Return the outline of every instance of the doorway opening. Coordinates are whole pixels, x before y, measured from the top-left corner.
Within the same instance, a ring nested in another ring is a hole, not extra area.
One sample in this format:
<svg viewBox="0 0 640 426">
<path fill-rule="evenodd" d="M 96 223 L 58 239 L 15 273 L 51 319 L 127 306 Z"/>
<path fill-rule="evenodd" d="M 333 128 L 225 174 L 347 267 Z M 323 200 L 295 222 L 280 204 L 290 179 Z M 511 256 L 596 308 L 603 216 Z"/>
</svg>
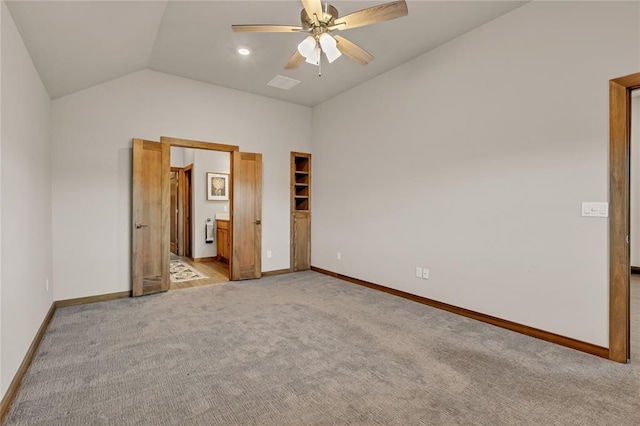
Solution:
<svg viewBox="0 0 640 426">
<path fill-rule="evenodd" d="M 161 137 L 161 142 L 133 138 L 132 208 L 132 296 L 140 296 L 169 290 L 171 223 L 171 209 L 170 152 L 172 147 L 191 148 L 229 153 L 231 161 L 228 177 L 228 225 L 216 230 L 217 235 L 226 237 L 227 243 L 218 252 L 228 255 L 228 280 L 232 281 L 258 278 L 262 276 L 261 268 L 262 208 L 262 154 L 241 152 L 238 146 Z M 181 240 L 188 240 L 192 243 L 183 246 L 183 251 L 192 248 L 191 258 L 197 259 L 195 239 L 200 235 L 193 219 L 192 233 L 185 232 L 182 239 L 177 236 L 180 220 L 176 224 L 176 236 L 174 240 L 177 251 Z M 197 192 L 198 181 L 207 184 L 209 173 L 202 176 L 192 169 L 189 182 L 193 195 Z M 215 183 L 215 191 L 208 189 L 214 196 L 221 197 L 219 182 Z M 192 218 L 194 214 L 193 205 L 195 194 L 188 211 Z M 209 238 L 212 232 L 207 228 L 201 228 Z"/>
<path fill-rule="evenodd" d="M 170 150 L 171 179 L 170 214 L 171 223 L 170 228 L 170 290 L 228 282 L 230 279 L 228 245 L 229 211 L 229 184 L 231 152 L 172 146 Z M 193 176 L 206 176 L 206 179 L 198 179 L 194 181 Z"/>
</svg>

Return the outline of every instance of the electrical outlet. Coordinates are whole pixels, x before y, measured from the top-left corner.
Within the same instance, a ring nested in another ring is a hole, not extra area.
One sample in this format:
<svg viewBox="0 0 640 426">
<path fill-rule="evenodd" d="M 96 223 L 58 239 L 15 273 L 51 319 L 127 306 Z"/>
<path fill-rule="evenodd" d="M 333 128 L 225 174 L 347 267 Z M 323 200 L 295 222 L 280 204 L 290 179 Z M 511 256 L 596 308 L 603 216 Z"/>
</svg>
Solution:
<svg viewBox="0 0 640 426">
<path fill-rule="evenodd" d="M 340 261 L 341 261 L 341 252 L 337 252 L 337 260 Z"/>
<path fill-rule="evenodd" d="M 422 278 L 423 270 L 421 267 L 416 267 L 416 277 L 421 278 Z"/>
<path fill-rule="evenodd" d="M 267 251 L 266 256 L 267 254 L 267 258 L 272 258 L 272 251 L 268 250 L 270 251 Z"/>
<path fill-rule="evenodd" d="M 429 269 L 425 268 L 423 268 L 422 271 L 422 278 L 425 279 L 429 279 Z"/>
</svg>

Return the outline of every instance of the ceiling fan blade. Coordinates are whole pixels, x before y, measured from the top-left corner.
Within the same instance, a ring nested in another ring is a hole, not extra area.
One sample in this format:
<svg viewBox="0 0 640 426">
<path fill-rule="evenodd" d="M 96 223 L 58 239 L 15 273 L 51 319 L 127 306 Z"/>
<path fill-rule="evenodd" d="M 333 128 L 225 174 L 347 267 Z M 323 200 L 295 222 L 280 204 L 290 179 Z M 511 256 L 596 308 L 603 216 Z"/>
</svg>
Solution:
<svg viewBox="0 0 640 426">
<path fill-rule="evenodd" d="M 277 25 L 263 24 L 258 25 L 232 25 L 233 31 L 238 32 L 294 32 L 307 31 L 302 28 L 303 27 L 295 26 Z"/>
<path fill-rule="evenodd" d="M 337 43 L 337 47 L 339 51 L 351 59 L 355 61 L 364 66 L 371 62 L 375 58 L 371 54 L 356 44 L 338 35 L 333 36 Z"/>
<path fill-rule="evenodd" d="M 304 56 L 303 56 L 296 50 L 292 57 L 290 59 L 288 63 L 286 64 L 285 69 L 294 69 L 298 67 L 305 59 Z"/>
<path fill-rule="evenodd" d="M 318 24 L 323 17 L 323 13 L 321 0 L 301 0 L 304 8 L 308 16 L 311 20 L 315 20 Z"/>
<path fill-rule="evenodd" d="M 335 25 L 341 25 L 336 29 L 343 30 L 364 26 L 381 22 L 398 18 L 409 14 L 405 0 L 401 0 L 372 7 L 355 12 L 339 18 L 335 20 Z"/>
</svg>

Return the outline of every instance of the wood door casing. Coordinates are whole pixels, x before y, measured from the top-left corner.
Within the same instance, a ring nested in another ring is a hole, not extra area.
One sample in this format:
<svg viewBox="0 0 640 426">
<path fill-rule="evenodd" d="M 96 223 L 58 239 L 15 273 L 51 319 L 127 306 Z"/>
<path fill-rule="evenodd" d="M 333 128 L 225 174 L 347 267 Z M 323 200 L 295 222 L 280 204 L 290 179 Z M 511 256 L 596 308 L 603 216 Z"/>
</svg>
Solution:
<svg viewBox="0 0 640 426">
<path fill-rule="evenodd" d="M 168 149 L 172 146 L 186 148 L 209 150 L 227 152 L 231 153 L 231 159 L 238 151 L 238 146 L 207 142 L 198 141 L 162 136 L 160 139 L 162 144 L 167 145 Z M 193 195 L 194 180 L 199 178 L 188 165 L 185 169 L 185 176 L 191 189 L 190 195 L 193 201 Z M 233 233 L 233 215 L 234 207 L 233 190 L 231 186 L 229 193 L 230 227 L 231 225 L 230 233 Z M 184 227 L 192 226 L 191 219 L 194 207 L 192 202 L 189 206 L 185 205 L 185 219 L 189 222 Z M 233 279 L 231 275 L 232 273 L 234 260 L 233 249 L 233 241 L 230 236 L 231 245 L 229 263 L 230 279 Z M 189 257 L 193 257 L 192 247 L 193 237 L 189 243 L 185 242 L 185 255 Z M 234 179 L 233 170 L 233 161 L 232 159 L 230 179 L 232 185 Z M 185 230 L 185 235 L 189 235 L 193 236 L 193 227 L 190 232 Z M 169 240 L 169 232 L 167 229 L 166 239 Z"/>
<path fill-rule="evenodd" d="M 169 247 L 170 217 L 169 213 L 170 203 L 170 182 L 169 178 L 170 160 L 169 145 L 138 139 L 133 139 L 133 159 L 132 242 L 132 296 L 137 296 L 169 290 Z"/>
<path fill-rule="evenodd" d="M 615 79 L 609 81 L 609 121 L 610 131 L 609 154 L 609 359 L 625 364 L 630 358 L 630 248 L 629 244 L 630 232 L 630 194 L 631 104 L 632 91 L 640 88 L 640 72 Z"/>
<path fill-rule="evenodd" d="M 233 152 L 231 156 L 232 186 L 231 192 L 233 202 L 231 219 L 231 280 L 237 280 L 259 278 L 261 274 L 262 194 L 262 154 L 254 153 Z"/>
</svg>

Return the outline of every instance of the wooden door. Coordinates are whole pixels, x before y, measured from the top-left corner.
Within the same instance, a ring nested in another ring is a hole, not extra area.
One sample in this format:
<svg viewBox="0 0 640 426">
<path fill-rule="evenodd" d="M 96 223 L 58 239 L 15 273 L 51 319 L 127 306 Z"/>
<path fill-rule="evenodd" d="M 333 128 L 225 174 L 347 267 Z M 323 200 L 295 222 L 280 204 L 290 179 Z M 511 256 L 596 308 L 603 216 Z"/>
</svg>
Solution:
<svg viewBox="0 0 640 426">
<path fill-rule="evenodd" d="M 233 152 L 231 161 L 232 179 L 232 212 L 231 247 L 232 255 L 230 259 L 231 280 L 239 280 L 257 278 L 261 277 L 261 229 L 262 183 L 262 154 L 254 153 Z"/>
<path fill-rule="evenodd" d="M 184 175 L 183 186 L 183 246 L 183 255 L 187 257 L 192 257 L 192 226 L 191 217 L 193 193 L 192 178 L 192 171 L 193 165 L 189 165 L 183 169 Z"/>
<path fill-rule="evenodd" d="M 180 254 L 178 247 L 178 243 L 180 235 L 179 228 L 179 200 L 180 196 L 179 185 L 179 179 L 180 169 L 175 168 L 171 168 L 170 177 L 170 252 L 176 254 Z"/>
<path fill-rule="evenodd" d="M 169 245 L 170 217 L 169 211 L 170 201 L 170 145 L 138 139 L 133 139 L 133 195 L 132 204 L 133 208 L 132 221 L 132 281 L 133 297 L 169 290 Z"/>
<path fill-rule="evenodd" d="M 310 226 L 310 216 L 309 212 L 292 212 L 292 239 L 295 243 L 292 246 L 292 256 L 293 260 L 292 265 L 293 271 L 298 271 L 307 270 L 311 267 L 310 263 L 311 245 L 310 237 L 311 233 Z"/>
</svg>

